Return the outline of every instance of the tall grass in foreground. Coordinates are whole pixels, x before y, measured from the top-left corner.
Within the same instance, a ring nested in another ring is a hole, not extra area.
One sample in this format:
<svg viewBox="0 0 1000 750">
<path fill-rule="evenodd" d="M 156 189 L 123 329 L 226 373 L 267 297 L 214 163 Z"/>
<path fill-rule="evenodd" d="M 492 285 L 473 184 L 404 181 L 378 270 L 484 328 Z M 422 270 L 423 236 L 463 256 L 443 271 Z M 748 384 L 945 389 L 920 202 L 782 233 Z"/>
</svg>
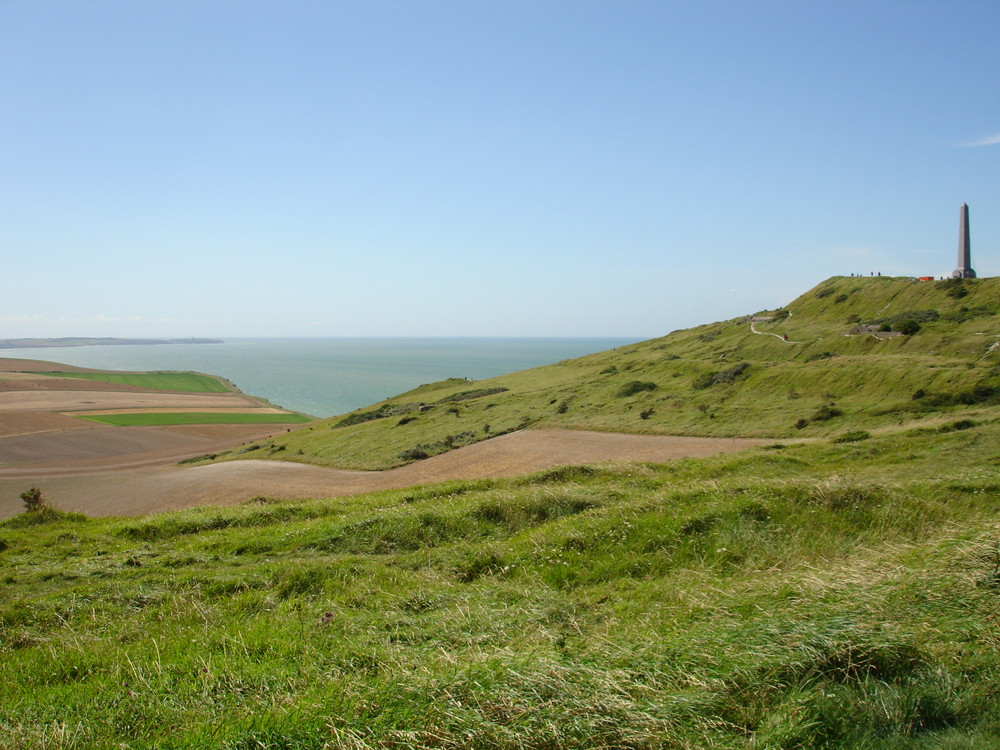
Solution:
<svg viewBox="0 0 1000 750">
<path fill-rule="evenodd" d="M 0 526 L 0 746 L 24 748 L 156 747 L 161 748 L 977 748 L 995 746 L 1000 726 L 1000 587 L 995 546 L 1000 525 L 997 425 L 987 424 L 960 431 L 766 449 L 735 456 L 660 466 L 576 467 L 517 480 L 461 482 L 353 498 L 284 502 L 259 498 L 240 506 L 120 520 L 24 513 Z"/>
</svg>

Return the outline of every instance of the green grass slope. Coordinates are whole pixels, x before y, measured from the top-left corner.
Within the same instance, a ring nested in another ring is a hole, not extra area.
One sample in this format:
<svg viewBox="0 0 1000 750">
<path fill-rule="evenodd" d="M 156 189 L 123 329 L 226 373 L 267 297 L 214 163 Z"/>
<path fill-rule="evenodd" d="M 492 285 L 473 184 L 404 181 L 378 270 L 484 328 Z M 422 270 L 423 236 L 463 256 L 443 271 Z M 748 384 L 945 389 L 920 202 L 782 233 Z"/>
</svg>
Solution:
<svg viewBox="0 0 1000 750">
<path fill-rule="evenodd" d="M 461 482 L 351 498 L 282 502 L 259 498 L 235 508 L 207 508 L 146 518 L 90 519 L 42 509 L 0 523 L 0 747 L 39 748 L 590 748 L 986 748 L 1000 745 L 1000 556 L 1000 420 L 984 407 L 982 416 L 884 434 L 772 446 L 723 457 L 670 464 L 565 468 L 515 480 Z M 424 399 L 455 390 L 454 384 L 419 392 Z M 568 364 L 556 372 L 603 365 Z"/>
<path fill-rule="evenodd" d="M 637 433 L 791 438 L 829 436 L 847 429 L 897 429 L 915 420 L 932 421 L 995 406 L 1000 395 L 1000 278 L 930 282 L 896 278 L 837 277 L 829 279 L 779 311 L 759 311 L 756 323 L 741 318 L 688 329 L 635 345 L 483 381 L 452 380 L 427 385 L 348 415 L 324 420 L 264 444 L 241 449 L 254 459 L 265 455 L 345 468 L 384 469 L 517 429 L 535 426 Z M 904 328 L 909 320 L 920 327 L 913 335 L 878 334 L 878 328 Z M 244 454 L 236 451 L 222 458 L 239 458 Z M 868 323 L 876 334 L 858 328 Z"/>
</svg>

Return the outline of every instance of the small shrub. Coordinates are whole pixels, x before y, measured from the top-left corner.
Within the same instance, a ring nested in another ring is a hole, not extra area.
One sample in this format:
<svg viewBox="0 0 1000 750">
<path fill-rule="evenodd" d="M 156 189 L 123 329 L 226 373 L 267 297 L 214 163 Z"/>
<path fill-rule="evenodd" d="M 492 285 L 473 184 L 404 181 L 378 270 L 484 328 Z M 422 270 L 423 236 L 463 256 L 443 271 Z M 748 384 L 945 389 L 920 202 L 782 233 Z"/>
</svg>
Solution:
<svg viewBox="0 0 1000 750">
<path fill-rule="evenodd" d="M 842 416 L 843 412 L 831 404 L 832 405 L 823 405 L 810 417 L 810 421 L 816 422 L 819 421 L 826 421 L 836 417 Z"/>
<path fill-rule="evenodd" d="M 968 295 L 968 290 L 962 278 L 955 277 L 950 278 L 938 283 L 939 288 L 945 290 L 948 296 L 955 299 L 960 299 Z"/>
<path fill-rule="evenodd" d="M 405 451 L 399 455 L 401 460 L 408 461 L 422 460 L 429 457 L 429 455 L 426 451 L 415 448 Z"/>
<path fill-rule="evenodd" d="M 834 303 L 837 304 L 842 303 L 848 299 L 848 295 L 843 293 L 834 298 Z"/>
<path fill-rule="evenodd" d="M 405 425 L 414 421 L 416 421 L 417 417 L 402 417 L 397 423 L 398 427 L 399 426 Z"/>
<path fill-rule="evenodd" d="M 568 402 L 564 400 L 559 405 L 556 410 L 558 414 L 563 414 L 567 412 L 568 408 Z"/>
<path fill-rule="evenodd" d="M 808 426 L 809 422 L 803 418 L 799 418 L 795 424 L 795 428 L 801 430 Z"/>
<path fill-rule="evenodd" d="M 599 374 L 614 374 L 618 372 L 618 368 L 614 365 L 610 365 L 604 369 L 599 372 Z"/>
<path fill-rule="evenodd" d="M 646 420 L 650 418 L 655 412 L 651 407 L 640 412 L 640 419 Z"/>
<path fill-rule="evenodd" d="M 815 295 L 818 299 L 822 299 L 827 297 L 833 294 L 835 288 L 829 287 L 818 290 Z"/>
<path fill-rule="evenodd" d="M 857 431 L 850 431 L 833 439 L 832 443 L 842 443 L 857 442 L 869 439 L 871 435 L 868 431 L 859 430 Z"/>
<path fill-rule="evenodd" d="M 36 512 L 40 511 L 45 507 L 46 503 L 39 488 L 32 487 L 20 494 L 26 512 Z"/>
<path fill-rule="evenodd" d="M 958 431 L 970 429 L 976 426 L 976 424 L 973 420 L 967 419 L 962 419 L 946 425 L 939 427 L 937 431 L 940 433 L 945 433 L 954 431 Z"/>
<path fill-rule="evenodd" d="M 692 383 L 692 387 L 696 390 L 702 390 L 711 387 L 714 383 L 714 378 L 717 373 L 715 372 L 706 372 L 708 373 L 703 373 L 696 377 Z"/>
<path fill-rule="evenodd" d="M 913 335 L 919 332 L 922 326 L 914 320 L 909 319 L 899 324 L 898 330 L 901 333 L 908 336 Z"/>
<path fill-rule="evenodd" d="M 749 362 L 742 362 L 724 371 L 718 373 L 713 376 L 713 384 L 720 384 L 733 382 L 745 374 L 751 366 Z"/>
<path fill-rule="evenodd" d="M 836 354 L 828 351 L 812 354 L 806 357 L 804 361 L 807 363 L 820 360 L 829 359 L 837 356 Z"/>
<path fill-rule="evenodd" d="M 620 397 L 628 397 L 644 391 L 652 391 L 657 388 L 656 384 L 651 382 L 635 381 L 631 381 L 625 384 L 617 391 L 616 395 Z"/>
<path fill-rule="evenodd" d="M 925 397 L 927 393 L 925 389 L 918 389 L 912 394 L 911 399 L 914 400 L 919 400 Z"/>
</svg>

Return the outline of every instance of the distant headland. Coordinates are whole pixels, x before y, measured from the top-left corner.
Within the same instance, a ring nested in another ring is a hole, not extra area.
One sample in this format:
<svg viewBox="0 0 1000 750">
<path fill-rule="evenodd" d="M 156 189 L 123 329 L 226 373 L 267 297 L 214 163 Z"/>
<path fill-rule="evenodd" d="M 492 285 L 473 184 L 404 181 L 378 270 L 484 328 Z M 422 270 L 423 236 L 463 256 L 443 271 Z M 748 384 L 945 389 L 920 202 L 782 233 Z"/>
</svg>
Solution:
<svg viewBox="0 0 1000 750">
<path fill-rule="evenodd" d="M 72 347 L 110 345 L 157 345 L 180 344 L 215 344 L 224 343 L 221 339 L 200 338 L 170 339 L 99 338 L 75 337 L 62 337 L 60 338 L 38 338 L 0 339 L 0 349 L 23 349 L 57 347 Z"/>
</svg>

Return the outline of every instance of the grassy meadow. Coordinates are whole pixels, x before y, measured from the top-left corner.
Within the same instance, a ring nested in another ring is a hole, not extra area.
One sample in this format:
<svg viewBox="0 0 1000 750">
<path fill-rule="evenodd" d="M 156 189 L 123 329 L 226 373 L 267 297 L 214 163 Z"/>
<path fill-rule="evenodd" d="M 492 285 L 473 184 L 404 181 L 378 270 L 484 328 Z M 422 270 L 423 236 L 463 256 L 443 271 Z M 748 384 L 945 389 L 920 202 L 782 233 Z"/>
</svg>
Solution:
<svg viewBox="0 0 1000 750">
<path fill-rule="evenodd" d="M 316 463 L 375 468 L 412 461 L 509 430 L 536 425 L 652 433 L 769 436 L 774 442 L 740 453 L 659 465 L 613 464 L 567 467 L 515 479 L 452 482 L 360 496 L 280 501 L 261 496 L 233 508 L 205 508 L 138 518 L 89 518 L 42 506 L 0 523 L 0 748 L 469 749 L 924 749 L 965 750 L 1000 747 L 1000 423 L 996 313 L 1000 292 L 996 278 L 958 284 L 840 277 L 826 282 L 763 321 L 725 321 L 613 351 L 480 382 L 448 380 L 272 439 Z M 917 322 L 919 331 L 890 338 L 851 332 L 858 324 L 901 328 Z"/>
<path fill-rule="evenodd" d="M 457 482 L 358 497 L 280 502 L 261 497 L 234 508 L 207 508 L 144 518 L 91 519 L 42 509 L 0 523 L 0 747 L 35 748 L 831 748 L 984 748 L 1000 744 L 1000 556 L 1000 423 L 993 417 L 869 437 L 859 431 L 808 444 L 773 445 L 730 456 L 660 465 L 569 467 L 514 480 Z"/>
</svg>

